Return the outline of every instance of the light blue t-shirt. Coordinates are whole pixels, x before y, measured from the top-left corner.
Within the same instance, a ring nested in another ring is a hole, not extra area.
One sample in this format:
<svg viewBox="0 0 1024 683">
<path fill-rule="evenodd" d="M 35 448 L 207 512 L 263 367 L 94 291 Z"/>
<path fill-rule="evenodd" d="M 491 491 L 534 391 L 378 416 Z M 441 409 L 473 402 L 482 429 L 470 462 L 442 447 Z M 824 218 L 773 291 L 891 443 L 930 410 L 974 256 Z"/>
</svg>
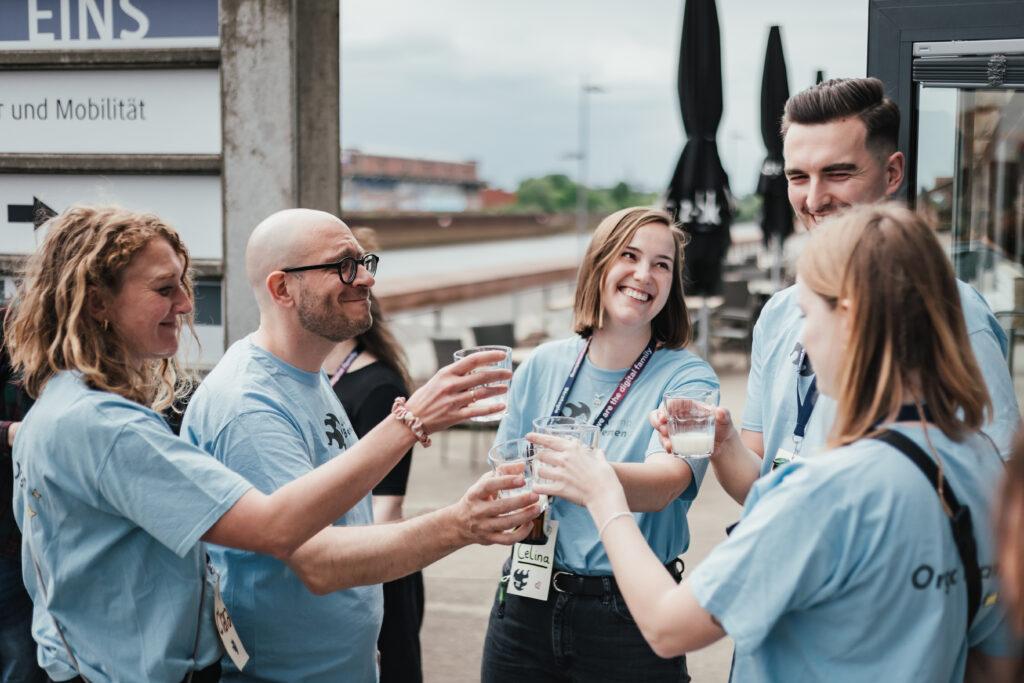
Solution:
<svg viewBox="0 0 1024 683">
<path fill-rule="evenodd" d="M 267 494 L 320 466 L 355 444 L 356 436 L 342 407 L 323 372 L 307 372 L 286 363 L 246 339 L 234 343 L 197 390 L 184 416 L 182 436 L 211 454 Z M 377 680 L 376 643 L 383 615 L 383 597 L 381 585 L 356 587 L 322 596 L 313 595 L 285 563 L 270 556 L 211 545 L 210 556 L 221 577 L 224 599 L 250 660 L 241 673 L 224 657 L 224 680 L 302 681 L 310 683 L 334 681 L 371 682 Z M 336 526 L 373 524 L 371 500 L 368 494 L 336 522 Z"/>
<path fill-rule="evenodd" d="M 660 405 L 665 392 L 693 383 L 718 389 L 718 379 L 708 363 L 686 350 L 659 349 L 655 352 L 602 432 L 599 444 L 611 462 L 643 462 L 650 453 L 665 451 L 648 420 L 649 413 Z M 508 414 L 502 419 L 495 442 L 523 437 L 531 431 L 533 419 L 550 415 L 572 367 L 585 342 L 578 336 L 541 345 L 515 373 L 508 396 Z M 594 524 L 586 509 L 556 497 L 551 506 L 551 518 L 559 521 L 555 566 L 574 573 L 590 575 L 612 574 L 611 566 Z M 689 538 L 686 514 L 696 495 L 707 466 L 707 459 L 693 463 L 693 481 L 682 495 L 658 512 L 634 513 L 639 527 L 656 555 L 666 564 L 688 548 Z M 588 358 L 584 361 L 563 409 L 563 415 L 583 418 L 592 424 L 622 379 L 627 369 L 605 370 L 595 367 Z"/>
<path fill-rule="evenodd" d="M 773 460 L 780 447 L 792 451 L 794 447 L 793 434 L 797 419 L 798 401 L 805 397 L 813 375 L 808 365 L 803 375 L 798 375 L 798 365 L 803 347 L 801 341 L 803 323 L 797 303 L 796 287 L 792 286 L 774 295 L 765 306 L 754 329 L 747 397 L 742 424 L 743 429 L 761 433 L 764 441 L 763 475 L 771 470 Z M 971 346 L 989 392 L 994 412 L 993 418 L 983 429 L 997 445 L 1004 459 L 1009 457 L 1013 436 L 1020 423 L 1020 415 L 1014 387 L 1006 364 L 1007 338 L 984 300 L 970 285 L 956 280 Z M 800 453 L 800 457 L 812 457 L 822 450 L 835 418 L 836 402 L 820 394 L 808 424 Z"/>
<path fill-rule="evenodd" d="M 780 467 L 754 484 L 737 529 L 692 572 L 689 581 L 697 601 L 720 622 L 737 646 L 733 681 L 930 681 L 962 681 L 969 646 L 995 657 L 1014 654 L 1001 604 L 984 604 L 997 590 L 990 507 L 1004 464 L 988 439 L 975 433 L 960 444 L 948 440 L 937 427 L 928 428 L 949 482 L 961 503 L 970 507 L 982 576 L 982 604 L 965 639 L 966 593 L 961 561 L 936 490 L 906 456 L 889 445 L 868 438 L 813 459 L 801 459 Z M 903 432 L 931 456 L 922 427 L 903 424 L 890 428 Z"/>
<path fill-rule="evenodd" d="M 205 578 L 203 535 L 251 487 L 249 483 L 174 435 L 158 413 L 120 396 L 88 388 L 76 373 L 61 372 L 51 379 L 19 429 L 13 455 L 15 476 L 13 509 L 25 539 L 22 550 L 24 580 L 34 603 L 33 632 L 39 646 L 39 662 L 55 680 L 67 680 L 77 675 L 54 628 L 52 618 L 56 617 L 85 677 L 92 681 L 147 681 L 177 683 L 190 671 L 214 664 L 223 653 L 213 625 L 213 600 Z M 45 596 L 37 581 L 30 543 L 46 585 Z"/>
</svg>

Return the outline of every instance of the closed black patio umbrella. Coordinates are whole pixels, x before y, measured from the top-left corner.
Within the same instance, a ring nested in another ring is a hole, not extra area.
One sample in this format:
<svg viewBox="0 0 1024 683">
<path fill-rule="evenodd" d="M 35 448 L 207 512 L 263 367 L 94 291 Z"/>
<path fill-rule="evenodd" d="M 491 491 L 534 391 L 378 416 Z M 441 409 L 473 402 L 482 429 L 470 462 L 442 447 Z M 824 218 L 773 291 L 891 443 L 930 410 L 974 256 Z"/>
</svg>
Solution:
<svg viewBox="0 0 1024 683">
<path fill-rule="evenodd" d="M 779 26 L 772 26 L 769 31 L 761 89 L 761 133 L 767 152 L 760 174 L 757 190 L 762 199 L 762 210 L 761 225 L 765 245 L 769 244 L 777 236 L 776 248 L 781 249 L 781 243 L 793 232 L 793 216 L 787 193 L 787 181 L 783 171 L 783 142 L 780 132 L 780 124 L 789 95 L 787 73 Z"/>
<path fill-rule="evenodd" d="M 720 36 L 715 0 L 687 0 L 684 13 L 678 72 L 678 93 L 683 123 L 688 139 L 678 162 L 667 192 L 666 207 L 675 216 L 690 236 L 685 255 L 686 294 L 715 295 L 720 288 L 722 263 L 730 243 L 731 211 L 728 188 L 728 178 L 722 166 L 716 143 L 716 136 L 723 109 Z"/>
</svg>

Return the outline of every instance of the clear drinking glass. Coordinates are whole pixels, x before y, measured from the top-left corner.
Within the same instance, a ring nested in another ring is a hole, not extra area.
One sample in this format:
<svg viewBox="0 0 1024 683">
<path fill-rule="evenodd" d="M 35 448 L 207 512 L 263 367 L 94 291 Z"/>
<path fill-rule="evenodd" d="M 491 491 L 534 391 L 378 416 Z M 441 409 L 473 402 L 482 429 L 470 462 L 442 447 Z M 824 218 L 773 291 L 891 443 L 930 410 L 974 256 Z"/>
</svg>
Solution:
<svg viewBox="0 0 1024 683">
<path fill-rule="evenodd" d="M 595 425 L 579 421 L 575 418 L 560 416 L 535 418 L 532 422 L 534 431 L 541 434 L 574 439 L 581 442 L 585 446 L 592 449 L 598 447 L 600 435 L 600 428 Z"/>
<path fill-rule="evenodd" d="M 673 390 L 664 394 L 664 408 L 668 418 L 668 432 L 673 454 L 679 457 L 694 459 L 709 458 L 713 450 L 715 430 L 715 410 L 719 402 L 719 390 L 700 386 Z"/>
<path fill-rule="evenodd" d="M 490 368 L 494 368 L 512 370 L 511 348 L 506 346 L 492 345 L 486 345 L 460 349 L 454 353 L 454 360 L 458 361 L 471 354 L 488 351 L 503 351 L 505 355 L 504 359 L 495 363 L 483 366 L 473 372 L 477 372 Z M 507 413 L 507 409 L 496 413 L 471 418 L 471 420 L 479 422 L 499 422 Z M 477 403 L 482 405 L 504 403 L 507 398 L 507 393 L 492 397 L 480 399 Z M 484 386 L 509 386 L 510 380 L 504 380 Z"/>
<path fill-rule="evenodd" d="M 520 438 L 497 443 L 489 450 L 487 458 L 489 464 L 496 475 L 507 475 L 522 474 L 525 482 L 523 486 L 516 489 L 504 489 L 499 492 L 499 497 L 510 497 L 532 491 L 534 483 L 538 481 L 536 476 L 535 461 L 536 446 L 524 438 Z M 541 496 L 542 508 L 546 502 L 546 497 Z"/>
</svg>

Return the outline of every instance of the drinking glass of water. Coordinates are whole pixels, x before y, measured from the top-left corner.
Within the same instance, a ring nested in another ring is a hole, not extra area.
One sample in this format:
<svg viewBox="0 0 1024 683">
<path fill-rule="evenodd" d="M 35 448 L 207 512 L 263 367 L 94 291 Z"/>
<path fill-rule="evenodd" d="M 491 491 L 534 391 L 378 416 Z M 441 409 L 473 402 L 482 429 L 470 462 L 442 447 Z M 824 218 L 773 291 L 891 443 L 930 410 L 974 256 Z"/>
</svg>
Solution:
<svg viewBox="0 0 1024 683">
<path fill-rule="evenodd" d="M 522 475 L 524 479 L 524 485 L 515 489 L 503 489 L 499 491 L 499 497 L 510 497 L 532 491 L 533 486 L 537 479 L 535 473 L 535 445 L 523 438 L 496 443 L 488 452 L 487 461 L 496 475 Z M 542 497 L 542 507 L 546 502 L 546 498 Z"/>
<path fill-rule="evenodd" d="M 458 361 L 471 354 L 489 351 L 501 351 L 505 354 L 504 359 L 495 363 L 479 367 L 475 372 L 492 368 L 512 370 L 511 348 L 507 346 L 493 345 L 486 345 L 460 349 L 454 353 L 454 360 Z M 499 422 L 507 413 L 507 409 L 496 413 L 471 418 L 471 420 L 479 422 Z M 507 399 L 507 393 L 491 397 L 480 399 L 476 403 L 483 405 L 504 403 Z M 485 386 L 509 386 L 510 380 L 503 380 Z"/>
<path fill-rule="evenodd" d="M 677 388 L 664 394 L 664 408 L 668 418 L 668 432 L 673 454 L 679 457 L 694 459 L 709 458 L 713 450 L 715 430 L 715 410 L 719 402 L 719 390 L 701 386 Z"/>
<path fill-rule="evenodd" d="M 595 425 L 579 421 L 575 418 L 560 416 L 535 418 L 532 422 L 534 431 L 541 434 L 577 440 L 590 449 L 597 448 L 599 444 L 600 428 Z"/>
</svg>

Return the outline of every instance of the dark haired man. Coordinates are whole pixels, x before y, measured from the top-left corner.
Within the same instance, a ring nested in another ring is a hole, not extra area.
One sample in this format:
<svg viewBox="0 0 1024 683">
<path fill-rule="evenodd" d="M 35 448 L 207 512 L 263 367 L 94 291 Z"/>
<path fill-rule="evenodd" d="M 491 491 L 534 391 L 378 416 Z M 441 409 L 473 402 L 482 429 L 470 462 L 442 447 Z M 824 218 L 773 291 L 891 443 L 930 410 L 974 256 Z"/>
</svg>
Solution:
<svg viewBox="0 0 1024 683">
<path fill-rule="evenodd" d="M 785 167 L 791 205 L 805 227 L 812 231 L 823 219 L 852 205 L 879 201 L 892 196 L 902 184 L 905 160 L 897 148 L 899 112 L 877 78 L 833 79 L 796 94 L 787 103 L 782 124 Z M 811 458 L 823 448 L 835 417 L 835 401 L 817 394 L 814 372 L 802 347 L 803 317 L 797 305 L 796 286 L 775 294 L 767 303 L 755 328 L 746 403 L 739 440 L 727 439 L 718 446 L 711 463 L 722 486 L 742 505 L 756 480 L 779 464 L 795 458 Z M 742 562 L 742 576 L 718 572 L 690 576 L 697 602 L 713 615 L 737 641 L 736 666 L 749 663 L 750 653 L 759 647 L 757 624 L 764 624 L 769 610 L 764 604 L 754 611 L 743 601 L 719 602 L 714 610 L 708 605 L 717 588 L 732 585 L 761 585 L 772 594 L 767 604 L 784 605 L 801 593 L 815 601 L 844 592 L 843 577 L 831 566 L 822 567 L 819 575 L 829 575 L 829 585 L 821 585 L 798 569 L 810 554 L 822 561 L 816 550 L 834 541 L 810 534 L 798 550 L 772 564 Z M 991 397 L 993 412 L 984 430 L 1005 459 L 1009 454 L 1012 437 L 1021 419 L 1005 359 L 1006 337 L 982 297 L 966 283 L 957 282 L 970 343 Z M 978 619 L 973 620 L 965 641 L 968 652 L 966 680 L 1002 680 L 1012 665 L 1013 645 L 1008 642 L 1003 620 Z M 981 583 L 986 608 L 992 609 L 998 589 L 990 574 Z M 773 492 L 784 486 L 800 486 L 801 470 L 787 470 L 786 481 L 772 480 Z M 777 625 L 762 637 L 792 639 L 793 631 Z M 885 515 L 887 501 L 877 500 L 879 515 Z M 913 587 L 900 584 L 900 591 L 921 589 L 916 582 Z M 956 572 L 950 572 L 949 587 L 957 583 Z M 885 606 L 877 605 L 879 619 L 884 617 Z M 857 554 L 855 548 L 843 548 L 842 552 Z M 872 650 L 866 643 L 861 657 Z"/>
<path fill-rule="evenodd" d="M 784 139 L 784 165 L 791 205 L 804 226 L 811 231 L 823 220 L 851 205 L 880 201 L 895 195 L 904 178 L 905 157 L 897 148 L 900 113 L 895 103 L 885 95 L 883 83 L 876 78 L 832 79 L 796 94 L 787 102 L 781 128 Z M 835 416 L 835 402 L 817 394 L 813 371 L 801 345 L 802 319 L 797 305 L 794 286 L 775 294 L 765 306 L 755 328 L 741 436 L 743 447 L 721 448 L 711 461 L 721 484 L 742 505 L 753 483 L 779 463 L 798 457 L 812 456 L 823 447 Z M 982 297 L 970 285 L 957 281 L 971 344 L 992 400 L 993 414 L 985 429 L 1004 458 L 1008 456 L 1013 435 L 1021 419 L 1006 361 L 1007 338 Z"/>
</svg>

